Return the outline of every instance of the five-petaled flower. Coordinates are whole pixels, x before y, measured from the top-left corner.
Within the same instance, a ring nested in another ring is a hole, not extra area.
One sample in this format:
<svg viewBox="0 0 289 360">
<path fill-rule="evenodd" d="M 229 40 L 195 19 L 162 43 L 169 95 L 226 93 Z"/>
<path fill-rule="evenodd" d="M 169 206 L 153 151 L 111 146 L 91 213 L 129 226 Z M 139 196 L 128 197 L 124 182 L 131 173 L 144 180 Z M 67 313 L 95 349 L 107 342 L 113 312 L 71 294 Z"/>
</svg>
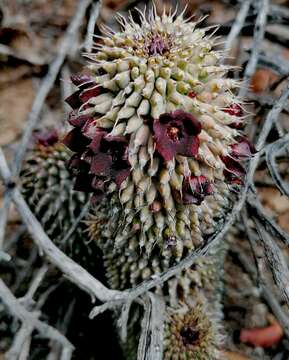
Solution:
<svg viewBox="0 0 289 360">
<path fill-rule="evenodd" d="M 183 184 L 182 191 L 182 202 L 187 205 L 190 204 L 200 205 L 205 198 L 207 196 L 212 194 L 213 192 L 213 185 L 205 176 L 201 175 L 199 176 L 191 176 L 185 177 Z"/>
<path fill-rule="evenodd" d="M 177 110 L 170 113 L 164 113 L 160 115 L 159 119 L 154 120 L 153 126 L 154 138 L 156 145 L 156 149 L 160 156 L 166 161 L 172 160 L 177 154 L 190 157 L 197 155 L 199 147 L 199 142 L 198 135 L 201 131 L 201 123 L 192 115 L 182 110 Z"/>
</svg>

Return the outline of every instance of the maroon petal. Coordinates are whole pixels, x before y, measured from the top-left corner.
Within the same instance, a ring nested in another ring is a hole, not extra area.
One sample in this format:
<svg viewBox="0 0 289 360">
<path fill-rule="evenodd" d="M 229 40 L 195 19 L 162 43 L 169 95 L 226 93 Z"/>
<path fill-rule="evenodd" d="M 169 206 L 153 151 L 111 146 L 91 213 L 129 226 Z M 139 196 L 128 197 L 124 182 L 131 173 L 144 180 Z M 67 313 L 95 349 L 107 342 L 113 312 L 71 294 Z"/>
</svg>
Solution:
<svg viewBox="0 0 289 360">
<path fill-rule="evenodd" d="M 96 128 L 95 132 L 94 133 L 93 138 L 91 142 L 88 147 L 89 148 L 96 154 L 97 153 L 100 151 L 101 142 L 103 138 L 107 135 L 107 133 L 106 131 L 99 128 Z"/>
<path fill-rule="evenodd" d="M 173 120 L 174 119 L 172 115 L 172 113 L 164 113 L 160 115 L 159 118 L 159 122 L 162 122 L 160 123 L 165 124 Z"/>
<path fill-rule="evenodd" d="M 125 136 L 113 136 L 109 134 L 108 133 L 105 137 L 105 140 L 109 142 L 114 142 L 112 141 L 119 143 L 127 143 L 127 140 Z"/>
<path fill-rule="evenodd" d="M 82 134 L 88 138 L 93 139 L 96 134 L 100 131 L 105 131 L 105 130 L 98 127 L 95 120 L 91 121 L 87 121 L 84 125 L 82 129 Z"/>
<path fill-rule="evenodd" d="M 173 141 L 169 141 L 169 137 L 167 135 L 166 130 L 159 121 L 155 121 L 153 125 L 154 133 L 154 138 L 157 152 L 160 154 L 165 161 L 168 161 L 174 159 L 172 158 L 177 154 L 176 145 Z"/>
<path fill-rule="evenodd" d="M 186 142 L 184 142 L 183 146 L 180 146 L 179 149 L 178 153 L 181 155 L 191 157 L 196 156 L 198 153 L 200 142 L 199 143 L 199 138 L 195 136 L 196 137 L 188 137 L 188 138 Z"/>
<path fill-rule="evenodd" d="M 202 201 L 201 199 L 200 201 L 200 198 L 195 196 L 195 195 L 187 193 L 185 193 L 183 194 L 183 198 L 182 200 L 183 204 L 187 205 L 191 204 L 200 205 Z"/>
<path fill-rule="evenodd" d="M 76 73 L 71 76 L 71 79 L 72 83 L 78 87 L 85 86 L 89 84 L 91 87 L 91 84 L 93 81 L 90 75 L 80 73 Z"/>
<path fill-rule="evenodd" d="M 93 156 L 91 161 L 90 172 L 96 175 L 101 176 L 109 176 L 111 172 L 112 160 L 112 156 L 100 153 L 98 154 Z"/>
<path fill-rule="evenodd" d="M 125 179 L 129 176 L 130 172 L 130 170 L 129 169 L 125 169 L 120 171 L 116 174 L 114 181 L 115 180 L 116 185 L 119 187 L 120 187 L 120 186 Z"/>
<path fill-rule="evenodd" d="M 191 114 L 182 110 L 177 110 L 172 113 L 172 114 L 174 118 L 175 119 L 182 122 L 186 130 L 188 135 L 198 135 L 201 131 L 202 127 L 200 122 Z"/>
<path fill-rule="evenodd" d="M 83 136 L 81 132 L 78 128 L 74 128 L 68 133 L 62 141 L 62 143 L 68 147 L 71 150 L 75 152 L 80 152 L 84 151 L 87 145 L 89 144 L 90 140 Z"/>
<path fill-rule="evenodd" d="M 79 96 L 80 98 L 83 103 L 87 102 L 90 98 L 95 97 L 96 97 L 101 94 L 101 87 L 97 86 L 99 87 L 90 88 L 90 89 L 83 90 Z"/>
<path fill-rule="evenodd" d="M 243 184 L 243 181 L 245 177 L 246 172 L 242 165 L 237 161 L 228 156 L 226 156 L 221 158 L 224 163 L 226 167 L 223 172 L 224 175 L 227 181 L 228 181 L 235 184 Z"/>
<path fill-rule="evenodd" d="M 256 150 L 253 144 L 250 143 L 246 138 L 242 137 L 238 143 L 231 145 L 231 156 L 237 159 L 245 159 L 249 158 L 254 154 L 256 153 Z"/>
<path fill-rule="evenodd" d="M 242 121 L 235 121 L 227 125 L 231 128 L 239 130 L 243 129 L 245 127 L 245 123 Z"/>
<path fill-rule="evenodd" d="M 73 111 L 69 114 L 69 116 L 68 121 L 71 126 L 82 128 L 88 121 L 89 123 L 92 122 L 94 120 L 93 118 L 87 115 L 78 115 L 77 112 Z"/>
<path fill-rule="evenodd" d="M 78 90 L 75 92 L 67 98 L 65 100 L 66 103 L 71 106 L 72 109 L 77 109 L 82 105 L 82 101 L 81 101 L 80 97 L 79 97 L 82 91 L 80 90 Z"/>
<path fill-rule="evenodd" d="M 80 158 L 79 154 L 75 153 L 70 159 L 67 164 L 68 168 L 69 169 L 75 172 L 88 172 L 89 170 L 89 166 L 85 161 Z"/>
</svg>

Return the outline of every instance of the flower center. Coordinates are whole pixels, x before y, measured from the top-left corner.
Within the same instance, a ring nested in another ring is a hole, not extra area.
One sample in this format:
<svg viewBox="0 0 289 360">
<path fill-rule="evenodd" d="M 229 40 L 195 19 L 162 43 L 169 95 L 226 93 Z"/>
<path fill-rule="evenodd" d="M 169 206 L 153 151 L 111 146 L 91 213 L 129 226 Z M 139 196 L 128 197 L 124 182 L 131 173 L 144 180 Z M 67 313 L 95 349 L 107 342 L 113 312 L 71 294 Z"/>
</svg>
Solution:
<svg viewBox="0 0 289 360">
<path fill-rule="evenodd" d="M 176 142 L 180 140 L 181 134 L 181 130 L 176 126 L 170 126 L 169 128 L 168 126 L 167 133 L 168 137 L 174 142 Z"/>
<path fill-rule="evenodd" d="M 169 39 L 162 36 L 163 35 L 157 34 L 149 34 L 147 38 L 145 40 L 145 48 L 149 56 L 159 55 L 163 55 L 165 53 L 170 49 L 171 45 L 171 43 Z"/>
<path fill-rule="evenodd" d="M 180 333 L 184 345 L 192 345 L 198 341 L 200 336 L 199 331 L 194 329 L 192 326 L 185 326 L 181 329 Z"/>
</svg>

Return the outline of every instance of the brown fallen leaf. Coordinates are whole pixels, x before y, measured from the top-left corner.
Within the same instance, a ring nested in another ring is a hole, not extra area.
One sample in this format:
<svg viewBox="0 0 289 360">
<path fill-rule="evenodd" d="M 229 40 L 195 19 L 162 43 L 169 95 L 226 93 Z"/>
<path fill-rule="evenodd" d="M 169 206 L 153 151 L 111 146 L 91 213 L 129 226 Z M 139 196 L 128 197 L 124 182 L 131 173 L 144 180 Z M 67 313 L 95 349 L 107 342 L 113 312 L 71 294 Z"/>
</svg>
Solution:
<svg viewBox="0 0 289 360">
<path fill-rule="evenodd" d="M 281 194 L 279 190 L 275 188 L 259 188 L 258 191 L 261 200 L 263 205 L 267 208 L 268 208 L 276 212 L 277 214 L 281 214 L 289 211 L 289 201 L 287 197 Z"/>
<path fill-rule="evenodd" d="M 269 89 L 269 88 L 278 78 L 278 76 L 272 71 L 268 69 L 263 69 L 259 68 L 261 69 L 257 69 L 251 80 L 251 87 L 252 91 L 257 93 L 262 92 Z"/>
<path fill-rule="evenodd" d="M 1 70 L 0 68 L 0 88 L 2 88 L 8 84 L 6 83 L 13 83 L 19 80 L 20 78 L 27 77 L 33 73 L 39 73 L 41 69 L 40 67 L 36 67 L 36 66 L 32 67 L 26 64 L 22 64 L 18 66 L 5 66 L 4 63 Z"/>
<path fill-rule="evenodd" d="M 282 229 L 289 233 L 289 212 L 284 212 L 283 214 L 279 215 L 278 219 L 278 223 Z"/>
<path fill-rule="evenodd" d="M 251 359 L 240 354 L 233 352 L 225 351 L 227 352 L 224 352 L 225 359 L 228 360 L 251 360 Z"/>
<path fill-rule="evenodd" d="M 0 90 L 0 122 L 1 126 L 0 139 L 0 146 L 2 146 L 12 142 L 18 137 L 26 123 L 26 119 L 31 107 L 35 93 L 32 82 L 32 79 L 28 79 L 24 80 L 18 81 Z"/>
<path fill-rule="evenodd" d="M 40 38 L 33 33 L 26 30 L 23 26 L 21 27 L 2 27 L 0 30 L 0 38 L 1 52 L 7 55 L 7 56 L 11 56 L 21 60 L 24 60 L 36 65 L 43 65 L 47 63 L 48 59 L 46 52 Z"/>
<path fill-rule="evenodd" d="M 284 334 L 283 330 L 279 323 L 276 321 L 269 326 L 262 328 L 242 329 L 240 335 L 240 341 L 257 347 L 268 348 L 278 344 L 281 340 Z"/>
</svg>

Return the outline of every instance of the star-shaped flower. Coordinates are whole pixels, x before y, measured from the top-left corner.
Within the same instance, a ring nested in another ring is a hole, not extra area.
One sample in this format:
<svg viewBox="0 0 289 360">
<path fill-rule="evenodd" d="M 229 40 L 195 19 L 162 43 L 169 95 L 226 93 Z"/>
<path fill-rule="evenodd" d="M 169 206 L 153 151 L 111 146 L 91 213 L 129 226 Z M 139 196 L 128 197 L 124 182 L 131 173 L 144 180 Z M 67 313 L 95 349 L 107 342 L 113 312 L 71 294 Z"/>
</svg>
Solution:
<svg viewBox="0 0 289 360">
<path fill-rule="evenodd" d="M 154 138 L 156 145 L 156 149 L 165 161 L 172 160 L 177 154 L 190 157 L 197 155 L 199 147 L 199 142 L 198 135 L 201 131 L 201 123 L 192 115 L 182 110 L 177 110 L 170 113 L 164 113 L 160 115 L 159 119 L 155 120 L 153 124 Z"/>
</svg>

